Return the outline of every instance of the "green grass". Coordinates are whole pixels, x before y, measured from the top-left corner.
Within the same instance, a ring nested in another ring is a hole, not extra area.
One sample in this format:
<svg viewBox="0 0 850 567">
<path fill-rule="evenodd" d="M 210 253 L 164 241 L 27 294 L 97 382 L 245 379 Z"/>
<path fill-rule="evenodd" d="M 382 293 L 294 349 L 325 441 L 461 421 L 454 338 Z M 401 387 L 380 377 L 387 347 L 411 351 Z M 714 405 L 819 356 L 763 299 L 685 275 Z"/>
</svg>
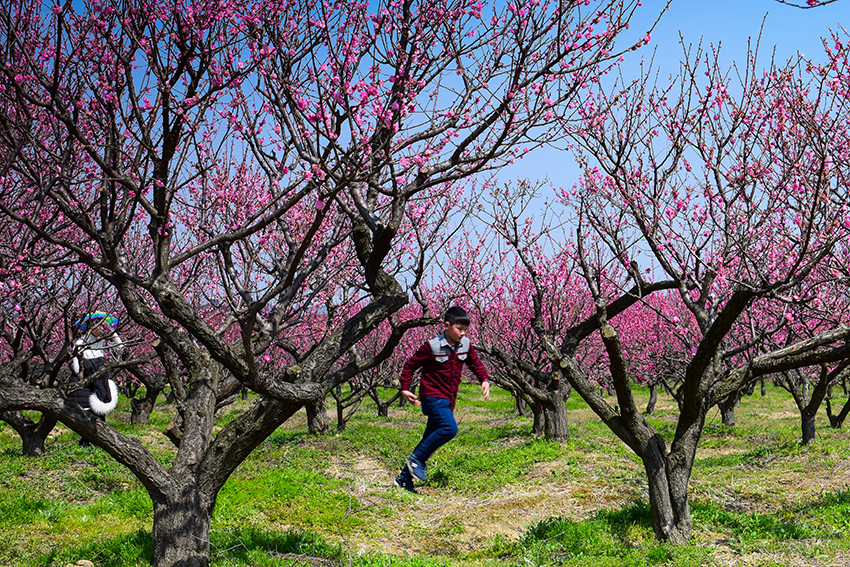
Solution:
<svg viewBox="0 0 850 567">
<path fill-rule="evenodd" d="M 236 475 L 228 481 L 220 492 L 213 520 L 220 529 L 231 529 L 246 525 L 266 525 L 270 523 L 279 523 L 324 531 L 334 529 L 339 533 L 345 533 L 348 528 L 361 522 L 358 516 L 347 516 L 349 507 L 358 508 L 360 503 L 346 495 L 343 483 L 312 472 L 285 470 L 268 470 L 261 473 L 252 475 Z"/>
<path fill-rule="evenodd" d="M 802 447 L 793 403 L 783 391 L 770 387 L 768 395 L 745 398 L 736 412 L 736 428 L 725 428 L 715 414 L 709 415 L 690 485 L 694 535 L 691 543 L 676 546 L 658 543 L 653 536 L 642 464 L 574 395 L 569 399 L 571 439 L 562 445 L 531 437 L 531 419 L 516 417 L 512 399 L 496 388 L 491 401 L 483 402 L 478 386 L 463 385 L 457 408 L 460 434 L 429 461 L 431 481 L 417 497 L 391 488 L 392 477 L 421 435 L 425 420 L 417 408 L 394 409 L 391 418 L 380 418 L 368 400 L 343 431 L 317 437 L 308 435 L 302 414 L 281 427 L 242 463 L 220 492 L 212 522 L 210 559 L 215 566 L 349 565 L 354 566 L 462 567 L 479 565 L 660 566 L 724 565 L 723 552 L 737 558 L 761 557 L 751 564 L 832 564 L 850 553 L 850 488 L 836 469 L 845 471 L 850 454 L 847 431 L 830 429 L 819 415 L 817 443 Z M 99 566 L 148 565 L 151 560 L 152 505 L 146 491 L 132 475 L 97 448 L 78 448 L 78 436 L 59 425 L 41 458 L 20 457 L 20 441 L 9 427 L 0 423 L 0 565 L 61 566 L 87 558 Z M 159 404 L 147 426 L 132 426 L 120 419 L 130 413 L 125 399 L 109 423 L 146 444 L 163 463 L 170 462 L 174 450 L 159 434 L 171 420 L 174 406 Z M 648 419 L 668 441 L 675 429 L 676 404 L 662 395 L 656 415 Z M 250 399 L 220 413 L 218 425 L 226 424 L 243 411 Z M 507 530 L 515 516 L 523 521 Z"/>
<path fill-rule="evenodd" d="M 810 540 L 816 540 L 826 542 L 832 541 L 840 547 L 847 549 L 847 538 L 850 533 L 850 493 L 846 489 L 825 494 L 815 501 L 793 506 L 785 507 L 771 513 L 739 513 L 725 510 L 715 503 L 695 503 L 692 507 L 692 515 L 695 522 L 714 529 L 727 531 L 734 535 L 740 552 L 747 552 L 782 549 L 788 542 Z"/>
<path fill-rule="evenodd" d="M 523 538 L 508 551 L 502 550 L 502 557 L 515 565 L 547 566 L 552 565 L 579 566 L 628 566 L 639 567 L 661 565 L 681 567 L 695 567 L 704 563 L 711 551 L 700 546 L 689 544 L 676 546 L 655 542 L 651 535 L 651 516 L 648 506 L 642 502 L 613 512 L 601 511 L 589 520 L 578 521 L 567 518 L 550 518 L 531 527 Z"/>
<path fill-rule="evenodd" d="M 436 487 L 453 489 L 459 492 L 467 492 L 478 493 L 495 484 L 499 486 L 510 485 L 519 483 L 534 463 L 556 460 L 564 455 L 562 445 L 542 440 L 531 440 L 516 446 L 502 447 L 491 442 L 483 451 L 479 450 L 474 460 L 469 458 L 469 447 L 474 442 L 466 440 L 450 447 L 439 457 L 435 459 L 435 464 L 439 462 L 439 470 L 432 476 L 430 483 Z M 470 434 L 465 439 L 471 439 Z"/>
</svg>

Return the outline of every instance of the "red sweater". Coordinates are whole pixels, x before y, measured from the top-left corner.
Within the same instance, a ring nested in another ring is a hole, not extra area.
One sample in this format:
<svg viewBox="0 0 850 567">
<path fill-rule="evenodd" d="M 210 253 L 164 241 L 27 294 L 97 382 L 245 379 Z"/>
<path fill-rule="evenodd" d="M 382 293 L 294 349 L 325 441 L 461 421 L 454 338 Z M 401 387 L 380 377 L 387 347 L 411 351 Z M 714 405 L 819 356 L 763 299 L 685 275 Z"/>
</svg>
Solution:
<svg viewBox="0 0 850 567">
<path fill-rule="evenodd" d="M 430 342 L 425 342 L 404 365 L 401 377 L 401 390 L 409 390 L 414 373 L 417 369 L 422 368 L 419 398 L 434 397 L 450 400 L 450 409 L 454 409 L 464 364 L 470 368 L 479 381 L 483 382 L 489 380 L 487 372 L 477 353 L 468 340 L 461 342 L 452 349 L 442 334 L 437 339 L 440 345 L 440 355 L 435 355 Z"/>
</svg>

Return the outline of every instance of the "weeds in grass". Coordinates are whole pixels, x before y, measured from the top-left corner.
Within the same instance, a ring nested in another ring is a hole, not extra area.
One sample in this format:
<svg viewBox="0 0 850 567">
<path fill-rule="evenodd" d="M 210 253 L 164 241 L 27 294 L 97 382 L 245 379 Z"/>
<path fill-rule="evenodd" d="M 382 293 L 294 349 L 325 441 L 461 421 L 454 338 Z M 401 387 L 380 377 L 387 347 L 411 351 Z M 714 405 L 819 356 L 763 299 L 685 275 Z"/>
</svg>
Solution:
<svg viewBox="0 0 850 567">
<path fill-rule="evenodd" d="M 714 530 L 728 530 L 736 537 L 738 550 L 742 553 L 763 549 L 775 549 L 788 542 L 808 540 L 835 540 L 836 547 L 844 549 L 850 548 L 850 492 L 842 490 L 837 492 L 828 494 L 813 502 L 781 509 L 773 513 L 743 513 L 725 510 L 715 503 L 695 502 L 691 508 L 693 518 L 696 523 L 705 525 Z"/>
</svg>

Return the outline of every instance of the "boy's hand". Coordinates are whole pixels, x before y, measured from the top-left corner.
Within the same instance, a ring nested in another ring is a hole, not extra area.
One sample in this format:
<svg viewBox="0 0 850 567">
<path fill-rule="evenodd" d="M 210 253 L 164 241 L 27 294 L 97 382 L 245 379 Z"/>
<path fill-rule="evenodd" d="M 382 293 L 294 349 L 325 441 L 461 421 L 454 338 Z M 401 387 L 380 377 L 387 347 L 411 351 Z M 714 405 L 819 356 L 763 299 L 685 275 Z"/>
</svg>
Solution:
<svg viewBox="0 0 850 567">
<path fill-rule="evenodd" d="M 489 380 L 481 383 L 481 385 L 484 395 L 484 400 L 488 400 L 489 399 L 490 389 L 490 384 Z"/>
<path fill-rule="evenodd" d="M 408 390 L 402 390 L 401 395 L 410 403 L 415 406 L 420 406 L 421 404 L 417 396 Z"/>
</svg>

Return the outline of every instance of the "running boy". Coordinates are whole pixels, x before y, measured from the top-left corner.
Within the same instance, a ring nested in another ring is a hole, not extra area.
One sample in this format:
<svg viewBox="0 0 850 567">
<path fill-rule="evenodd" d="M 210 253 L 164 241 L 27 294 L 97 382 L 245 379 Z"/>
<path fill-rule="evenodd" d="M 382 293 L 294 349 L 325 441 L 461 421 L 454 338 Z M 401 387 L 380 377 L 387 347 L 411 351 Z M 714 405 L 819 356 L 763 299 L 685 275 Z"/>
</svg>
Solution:
<svg viewBox="0 0 850 567">
<path fill-rule="evenodd" d="M 429 457 L 440 447 L 456 436 L 459 430 L 453 414 L 464 363 L 469 367 L 481 383 L 485 401 L 489 398 L 490 383 L 487 373 L 469 339 L 465 335 L 470 323 L 470 318 L 464 309 L 458 306 L 448 308 L 443 318 L 444 331 L 439 336 L 424 343 L 404 365 L 401 378 L 401 395 L 413 405 L 421 406 L 423 414 L 427 417 L 427 424 L 422 439 L 409 457 L 395 481 L 396 485 L 410 492 L 416 493 L 413 480 L 427 481 L 426 463 Z M 410 391 L 413 373 L 421 367 L 420 399 Z"/>
</svg>

